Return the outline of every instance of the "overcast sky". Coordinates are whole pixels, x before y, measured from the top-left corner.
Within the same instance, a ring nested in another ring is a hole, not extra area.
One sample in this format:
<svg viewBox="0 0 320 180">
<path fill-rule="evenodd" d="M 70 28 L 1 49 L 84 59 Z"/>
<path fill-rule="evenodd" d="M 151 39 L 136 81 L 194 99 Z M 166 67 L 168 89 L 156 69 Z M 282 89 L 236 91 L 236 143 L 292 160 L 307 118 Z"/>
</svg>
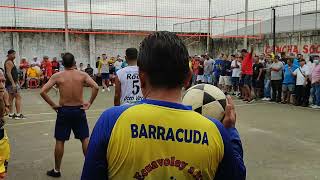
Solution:
<svg viewBox="0 0 320 180">
<path fill-rule="evenodd" d="M 103 13 L 137 14 L 151 16 L 156 16 L 155 7 L 155 0 L 92 0 L 92 12 Z M 176 16 L 181 17 L 204 18 L 208 17 L 208 0 L 158 0 L 158 16 Z M 124 30 L 155 30 L 155 18 L 148 18 L 121 16 L 99 15 L 92 15 L 93 27 L 95 29 Z M 54 12 L 23 10 L 16 10 L 16 20 L 17 26 L 26 27 L 61 28 L 64 26 L 64 14 L 60 12 Z M 245 0 L 212 0 L 212 16 L 219 16 L 244 11 Z M 53 9 L 64 10 L 64 0 L 16 0 L 16 6 L 21 7 Z M 74 28 L 89 29 L 91 25 L 90 14 L 79 14 L 69 13 L 69 27 Z M 249 0 L 249 10 L 257 9 L 294 2 L 298 2 L 301 0 Z M 14 26 L 14 9 L 0 8 L 0 22 L 1 26 Z M 69 0 L 68 6 L 69 10 L 90 12 L 90 8 L 89 4 L 90 0 Z M 206 21 L 196 21 L 196 22 L 174 27 L 185 31 L 206 31 L 207 27 Z M 173 30 L 173 24 L 188 21 L 179 19 L 158 19 L 158 24 L 159 30 Z M 224 28 L 228 30 L 235 27 L 236 21 L 230 21 L 223 27 L 223 21 L 214 21 L 214 29 L 220 32 Z M 269 10 L 255 13 L 254 19 L 269 19 L 271 15 Z M 290 14 L 292 8 L 287 7 L 279 10 L 278 14 L 283 15 Z M 13 0 L 0 0 L 0 6 L 13 6 Z M 305 10 L 314 8 L 314 3 L 307 3 L 301 8 Z M 249 18 L 253 19 L 253 14 L 249 14 Z M 296 11 L 300 10 L 296 6 Z M 245 23 L 240 23 L 241 27 Z M 240 19 L 245 18 L 241 15 Z M 232 16 L 231 18 L 236 18 L 236 16 Z"/>
</svg>

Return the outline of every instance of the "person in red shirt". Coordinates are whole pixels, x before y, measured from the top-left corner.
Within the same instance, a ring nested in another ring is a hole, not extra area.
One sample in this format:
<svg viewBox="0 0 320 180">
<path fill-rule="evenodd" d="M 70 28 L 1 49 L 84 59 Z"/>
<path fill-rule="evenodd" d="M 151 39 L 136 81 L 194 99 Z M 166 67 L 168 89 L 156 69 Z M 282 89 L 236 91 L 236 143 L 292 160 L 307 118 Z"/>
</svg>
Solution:
<svg viewBox="0 0 320 180">
<path fill-rule="evenodd" d="M 52 65 L 52 69 L 54 75 L 56 73 L 59 72 L 60 65 L 57 59 L 57 57 L 54 57 L 51 63 Z"/>
<path fill-rule="evenodd" d="M 192 61 L 192 65 L 193 75 L 192 80 L 193 84 L 196 84 L 197 78 L 198 75 L 200 62 L 198 57 L 194 57 Z"/>
<path fill-rule="evenodd" d="M 51 77 L 53 73 L 52 68 L 52 63 L 50 61 L 48 56 L 44 56 L 43 59 L 42 64 L 42 68 L 44 76 L 45 82 Z"/>
<path fill-rule="evenodd" d="M 252 97 L 251 93 L 251 89 L 253 72 L 253 56 L 252 56 L 254 49 L 253 45 L 251 45 L 251 50 L 249 53 L 246 49 L 242 49 L 241 52 L 243 59 L 241 72 L 244 85 L 243 92 L 244 97 L 244 101 L 246 101 L 249 103 L 253 102 L 254 100 Z"/>
<path fill-rule="evenodd" d="M 23 57 L 20 62 L 20 66 L 19 67 L 22 73 L 21 86 L 22 87 L 24 87 L 26 82 L 26 73 L 29 67 L 29 64 L 26 58 Z"/>
</svg>

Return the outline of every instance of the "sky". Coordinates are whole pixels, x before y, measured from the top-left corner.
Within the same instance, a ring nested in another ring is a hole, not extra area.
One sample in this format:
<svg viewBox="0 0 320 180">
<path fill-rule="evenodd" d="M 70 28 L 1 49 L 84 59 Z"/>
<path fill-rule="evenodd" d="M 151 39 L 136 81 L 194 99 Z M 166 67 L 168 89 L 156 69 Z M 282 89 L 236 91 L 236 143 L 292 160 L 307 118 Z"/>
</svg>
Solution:
<svg viewBox="0 0 320 180">
<path fill-rule="evenodd" d="M 208 18 L 208 0 L 92 0 L 92 12 L 97 13 L 135 14 L 149 16 L 156 16 L 156 1 L 157 1 L 158 16 L 166 16 L 200 18 Z M 0 7 L 0 22 L 1 26 L 12 27 L 16 21 L 16 26 L 21 27 L 54 28 L 60 28 L 64 27 L 64 12 L 58 12 L 37 11 L 29 10 L 16 10 L 16 20 L 15 22 L 14 10 L 4 7 Z M 123 31 L 128 30 L 155 30 L 156 17 L 132 17 L 120 15 L 114 16 L 98 14 L 100 15 L 92 15 L 92 28 L 96 29 L 119 30 Z M 207 21 L 197 21 L 190 23 L 180 24 L 173 26 L 177 23 L 187 22 L 191 20 L 172 18 L 158 18 L 158 30 L 180 31 L 181 29 L 185 32 L 206 32 L 208 26 Z M 212 16 L 221 16 L 238 12 L 244 11 L 245 5 L 245 0 L 212 0 Z M 38 8 L 47 9 L 64 10 L 64 0 L 15 0 L 17 7 Z M 91 29 L 91 18 L 90 14 L 81 14 L 69 13 L 69 28 Z M 229 16 L 230 20 L 225 23 L 221 20 L 215 20 L 212 24 L 212 28 L 214 33 L 231 30 L 238 26 L 240 28 L 244 26 L 244 22 L 238 22 L 231 19 L 236 19 L 236 16 Z M 301 0 L 249 0 L 249 10 L 257 9 L 295 2 L 299 2 Z M 68 0 L 68 10 L 75 11 L 90 12 L 90 0 Z M 255 13 L 255 15 L 249 13 L 249 19 L 259 19 L 266 20 L 271 18 L 270 10 Z M 285 7 L 278 10 L 278 15 L 283 16 L 290 14 L 292 7 Z M 0 0 L 0 6 L 12 6 L 14 0 Z M 302 8 L 304 10 L 312 9 L 315 5 L 306 3 Z M 237 18 L 244 19 L 243 13 Z M 299 8 L 295 7 L 297 13 Z"/>
</svg>

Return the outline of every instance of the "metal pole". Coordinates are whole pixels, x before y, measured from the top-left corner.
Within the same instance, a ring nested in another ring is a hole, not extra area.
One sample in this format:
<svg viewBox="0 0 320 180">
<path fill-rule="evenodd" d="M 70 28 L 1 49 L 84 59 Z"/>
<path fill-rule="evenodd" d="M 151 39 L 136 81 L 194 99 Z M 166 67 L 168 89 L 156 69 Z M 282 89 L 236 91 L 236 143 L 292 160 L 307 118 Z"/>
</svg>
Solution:
<svg viewBox="0 0 320 180">
<path fill-rule="evenodd" d="M 248 42 L 247 35 L 247 27 L 248 23 L 247 25 L 248 15 L 248 0 L 245 0 L 245 32 L 244 37 L 245 35 L 244 40 L 244 45 L 243 45 L 246 50 Z"/>
<path fill-rule="evenodd" d="M 156 31 L 158 31 L 158 5 L 157 0 L 155 0 L 155 6 L 156 18 L 155 20 L 156 22 L 155 21 Z"/>
<path fill-rule="evenodd" d="M 276 47 L 275 49 L 276 45 L 276 12 L 275 8 L 272 8 L 273 14 L 273 51 L 275 55 L 276 53 L 275 51 Z"/>
<path fill-rule="evenodd" d="M 209 54 L 210 48 L 210 42 L 211 28 L 211 1 L 213 0 L 209 0 L 209 6 L 208 10 L 209 8 L 208 13 L 208 24 L 207 39 L 207 51 Z"/>
<path fill-rule="evenodd" d="M 295 28 L 294 30 L 295 26 L 295 8 L 294 7 L 295 7 L 293 3 L 293 32 L 294 34 Z"/>
<path fill-rule="evenodd" d="M 253 37 L 255 34 L 255 26 L 254 28 L 255 25 L 255 21 L 252 22 L 253 26 Z M 253 21 L 255 18 L 255 11 L 253 11 Z"/>
<path fill-rule="evenodd" d="M 17 25 L 16 14 L 16 0 L 14 0 L 14 27 L 18 26 Z"/>
<path fill-rule="evenodd" d="M 92 10 L 92 0 L 90 0 L 90 25 L 91 31 L 93 28 L 93 23 Z"/>
<path fill-rule="evenodd" d="M 239 14 L 237 12 L 237 37 L 239 34 L 239 20 L 238 22 L 239 18 Z"/>
<path fill-rule="evenodd" d="M 65 20 L 65 49 L 67 53 L 69 50 L 69 39 L 68 24 L 68 11 L 67 13 L 68 9 L 68 1 L 66 0 L 64 0 L 64 8 L 65 14 L 64 12 Z"/>
<path fill-rule="evenodd" d="M 315 30 L 317 30 L 317 23 L 318 15 L 317 17 L 318 11 L 318 7 L 317 9 L 318 4 L 318 0 L 316 0 L 316 10 L 315 23 Z"/>
</svg>

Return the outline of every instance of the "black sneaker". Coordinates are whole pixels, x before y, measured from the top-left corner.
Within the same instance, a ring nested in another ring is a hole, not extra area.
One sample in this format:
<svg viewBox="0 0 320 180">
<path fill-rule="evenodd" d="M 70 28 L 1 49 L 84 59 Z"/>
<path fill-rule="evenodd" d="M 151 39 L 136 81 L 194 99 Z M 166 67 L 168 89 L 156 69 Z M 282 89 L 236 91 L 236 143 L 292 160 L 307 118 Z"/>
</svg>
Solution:
<svg viewBox="0 0 320 180">
<path fill-rule="evenodd" d="M 47 171 L 47 176 L 58 178 L 61 177 L 61 173 L 59 172 L 55 172 L 55 170 L 53 169 L 49 171 Z"/>
<path fill-rule="evenodd" d="M 16 118 L 16 114 L 14 113 L 13 115 L 9 114 L 8 117 L 14 119 Z"/>
<path fill-rule="evenodd" d="M 22 114 L 18 115 L 15 115 L 15 118 L 12 119 L 18 119 L 16 120 L 22 119 L 26 119 L 26 117 Z"/>
</svg>

